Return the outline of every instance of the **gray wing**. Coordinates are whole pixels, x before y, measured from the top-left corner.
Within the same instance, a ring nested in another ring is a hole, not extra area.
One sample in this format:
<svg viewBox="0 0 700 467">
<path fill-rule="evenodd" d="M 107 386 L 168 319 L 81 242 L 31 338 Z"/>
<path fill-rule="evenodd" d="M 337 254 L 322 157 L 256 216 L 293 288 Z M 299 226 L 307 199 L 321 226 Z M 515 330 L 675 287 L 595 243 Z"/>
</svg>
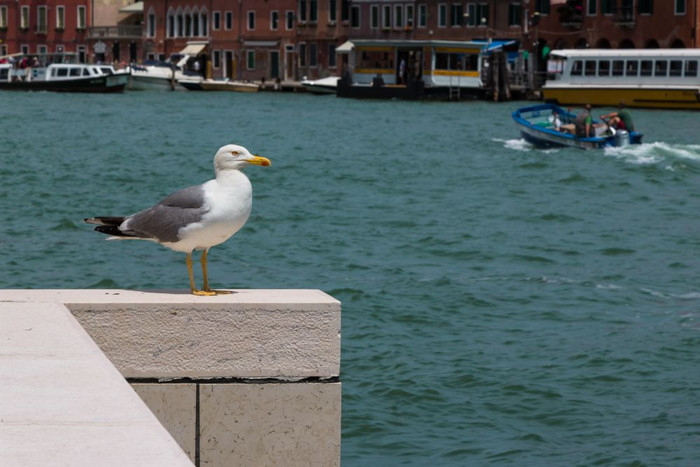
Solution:
<svg viewBox="0 0 700 467">
<path fill-rule="evenodd" d="M 130 216 L 122 226 L 128 228 L 123 232 L 137 237 L 154 239 L 160 242 L 175 242 L 179 240 L 178 231 L 189 224 L 199 222 L 206 211 L 204 207 L 204 191 L 202 185 L 197 185 L 180 190 L 170 195 L 152 207 Z"/>
</svg>

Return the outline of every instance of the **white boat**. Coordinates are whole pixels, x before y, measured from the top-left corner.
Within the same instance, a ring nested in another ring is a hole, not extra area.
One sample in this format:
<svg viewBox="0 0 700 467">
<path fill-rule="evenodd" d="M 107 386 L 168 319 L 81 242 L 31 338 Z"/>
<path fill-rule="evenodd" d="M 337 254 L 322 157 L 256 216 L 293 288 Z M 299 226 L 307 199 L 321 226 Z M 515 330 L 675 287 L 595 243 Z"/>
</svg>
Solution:
<svg viewBox="0 0 700 467">
<path fill-rule="evenodd" d="M 301 85 L 308 91 L 315 94 L 336 94 L 339 77 L 335 76 L 313 80 L 309 80 L 305 79 L 301 81 Z"/>
<path fill-rule="evenodd" d="M 542 94 L 545 101 L 567 105 L 617 106 L 622 101 L 629 107 L 681 109 L 700 109 L 700 49 L 567 49 L 551 51 L 548 63 L 548 80 L 542 88 Z"/>
<path fill-rule="evenodd" d="M 195 75 L 184 72 L 180 66 L 163 62 L 158 63 L 148 64 L 143 65 L 133 64 L 130 67 L 131 77 L 128 89 L 133 90 L 186 90 L 179 82 L 185 80 L 191 84 L 204 79 L 199 75 Z"/>
<path fill-rule="evenodd" d="M 222 80 L 216 80 L 208 79 L 202 81 L 200 84 L 201 89 L 207 91 L 222 91 L 245 92 L 259 92 L 259 84 L 238 81 Z"/>
<path fill-rule="evenodd" d="M 123 92 L 129 77 L 129 72 L 117 72 L 111 66 L 107 67 L 99 65 L 76 63 L 51 63 L 45 66 L 43 60 L 39 60 L 28 66 L 26 61 L 22 61 L 23 57 L 13 56 L 11 62 L 0 63 L 0 89 L 6 90 L 101 93 Z"/>
</svg>

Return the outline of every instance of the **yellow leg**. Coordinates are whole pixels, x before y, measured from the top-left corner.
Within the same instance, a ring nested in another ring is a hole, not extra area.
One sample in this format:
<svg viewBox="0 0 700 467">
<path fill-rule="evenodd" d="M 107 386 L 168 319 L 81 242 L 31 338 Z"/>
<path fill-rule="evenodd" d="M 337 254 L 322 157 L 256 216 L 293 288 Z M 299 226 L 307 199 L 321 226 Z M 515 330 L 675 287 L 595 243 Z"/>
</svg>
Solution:
<svg viewBox="0 0 700 467">
<path fill-rule="evenodd" d="M 207 265 L 207 259 L 208 249 L 205 249 L 203 252 L 200 260 L 202 269 L 203 277 L 203 291 L 208 292 L 215 295 L 218 294 L 227 294 L 231 293 L 230 291 L 220 290 L 215 290 L 211 289 L 208 282 Z"/>
<path fill-rule="evenodd" d="M 190 283 L 191 289 L 191 293 L 195 295 L 208 296 L 215 295 L 215 293 L 211 291 L 203 290 L 201 291 L 196 289 L 195 285 L 193 272 L 192 265 L 191 252 L 186 254 L 186 262 Z"/>
</svg>

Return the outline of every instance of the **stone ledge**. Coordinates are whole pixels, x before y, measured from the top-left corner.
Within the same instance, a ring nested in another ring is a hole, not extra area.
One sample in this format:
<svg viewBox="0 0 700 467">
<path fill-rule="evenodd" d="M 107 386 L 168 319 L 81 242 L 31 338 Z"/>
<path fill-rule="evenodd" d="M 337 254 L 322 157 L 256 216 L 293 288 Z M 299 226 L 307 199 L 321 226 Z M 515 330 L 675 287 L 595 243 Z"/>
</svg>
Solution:
<svg viewBox="0 0 700 467">
<path fill-rule="evenodd" d="M 128 465 L 179 466 L 192 465 L 185 454 L 64 306 L 58 304 L 0 303 L 0 380 L 3 386 L 0 401 L 0 465 L 44 466 L 49 465 Z"/>
<path fill-rule="evenodd" d="M 0 302 L 64 303 L 125 378 L 194 379 L 229 378 L 299 380 L 307 378 L 334 379 L 340 375 L 340 302 L 318 290 L 236 290 L 231 294 L 212 297 L 200 297 L 181 292 L 152 292 L 121 290 L 0 290 Z"/>
</svg>

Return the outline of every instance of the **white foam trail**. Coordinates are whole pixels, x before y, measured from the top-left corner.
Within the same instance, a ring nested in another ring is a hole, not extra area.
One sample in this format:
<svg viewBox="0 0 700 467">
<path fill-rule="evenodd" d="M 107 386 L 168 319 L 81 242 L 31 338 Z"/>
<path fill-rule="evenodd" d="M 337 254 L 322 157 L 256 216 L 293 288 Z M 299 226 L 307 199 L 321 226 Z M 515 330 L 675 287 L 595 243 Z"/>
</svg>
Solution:
<svg viewBox="0 0 700 467">
<path fill-rule="evenodd" d="M 534 148 L 532 145 L 523 139 L 518 139 L 500 140 L 499 138 L 498 142 L 503 142 L 506 149 L 509 149 L 526 152 L 526 151 L 530 151 Z"/>
<path fill-rule="evenodd" d="M 620 148 L 605 148 L 605 155 L 619 158 L 638 165 L 648 165 L 659 164 L 670 159 L 683 159 L 700 162 L 700 145 L 672 145 L 662 142 L 653 142 L 639 145 L 631 145 Z M 673 170 L 672 166 L 667 169 Z"/>
</svg>

